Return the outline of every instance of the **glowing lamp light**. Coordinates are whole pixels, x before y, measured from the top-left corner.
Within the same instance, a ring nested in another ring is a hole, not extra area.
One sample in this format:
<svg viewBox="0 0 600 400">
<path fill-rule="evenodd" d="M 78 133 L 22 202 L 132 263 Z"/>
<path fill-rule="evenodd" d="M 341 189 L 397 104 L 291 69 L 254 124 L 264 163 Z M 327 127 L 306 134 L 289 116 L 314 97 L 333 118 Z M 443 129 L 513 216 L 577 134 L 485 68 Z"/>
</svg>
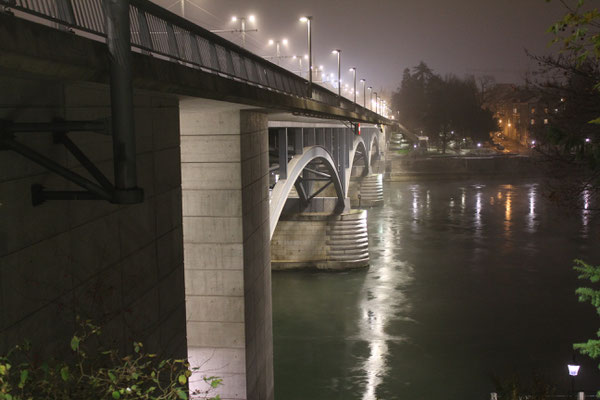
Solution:
<svg viewBox="0 0 600 400">
<path fill-rule="evenodd" d="M 283 39 L 282 41 L 283 45 L 288 45 L 288 40 L 287 39 Z"/>
<path fill-rule="evenodd" d="M 415 145 L 414 143 L 413 148 L 415 148 L 416 150 L 417 146 L 416 143 Z"/>
<path fill-rule="evenodd" d="M 481 143 L 477 143 L 477 146 L 478 148 L 481 147 Z"/>
<path fill-rule="evenodd" d="M 254 15 L 250 15 L 248 18 L 249 21 L 251 22 L 255 22 L 255 17 Z"/>
<path fill-rule="evenodd" d="M 568 369 L 570 377 L 571 376 L 577 376 L 580 368 L 580 365 L 578 365 L 568 364 Z"/>
<path fill-rule="evenodd" d="M 299 21 L 302 22 L 307 22 L 308 20 L 308 18 L 304 16 L 300 18 Z"/>
<path fill-rule="evenodd" d="M 586 143 L 590 143 L 591 141 L 591 139 L 590 138 L 586 138 L 585 141 Z"/>
<path fill-rule="evenodd" d="M 536 141 L 534 140 L 532 140 L 531 143 L 533 145 L 535 145 Z"/>
<path fill-rule="evenodd" d="M 269 45 L 273 45 L 274 44 L 274 40 L 273 39 L 269 39 L 268 43 Z"/>
</svg>

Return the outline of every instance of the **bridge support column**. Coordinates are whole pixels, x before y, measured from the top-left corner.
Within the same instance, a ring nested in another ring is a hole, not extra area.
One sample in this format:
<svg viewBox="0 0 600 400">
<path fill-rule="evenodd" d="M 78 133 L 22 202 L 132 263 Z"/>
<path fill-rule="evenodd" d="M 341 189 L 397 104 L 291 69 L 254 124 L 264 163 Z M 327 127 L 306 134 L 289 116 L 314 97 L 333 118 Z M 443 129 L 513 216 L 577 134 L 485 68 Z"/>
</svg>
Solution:
<svg viewBox="0 0 600 400">
<path fill-rule="evenodd" d="M 351 206 L 354 208 L 361 208 L 382 206 L 384 202 L 383 195 L 383 174 L 371 174 L 366 176 L 362 176 L 355 178 L 351 178 L 348 195 L 349 195 Z"/>
<path fill-rule="evenodd" d="M 181 101 L 183 212 L 188 351 L 191 361 L 201 369 L 191 382 L 191 388 L 203 387 L 202 376 L 220 376 L 225 384 L 217 391 L 223 399 L 273 399 L 272 336 L 268 172 L 268 150 L 267 115 L 195 100 Z"/>
<path fill-rule="evenodd" d="M 271 242 L 272 264 L 272 270 L 311 269 L 338 271 L 367 267 L 369 263 L 368 235 L 367 228 L 367 212 L 363 210 L 352 210 L 339 215 L 320 212 L 288 213 L 280 218 Z M 329 201 L 333 206 L 336 198 L 322 198 L 325 202 Z M 288 199 L 293 203 L 295 199 Z"/>
</svg>

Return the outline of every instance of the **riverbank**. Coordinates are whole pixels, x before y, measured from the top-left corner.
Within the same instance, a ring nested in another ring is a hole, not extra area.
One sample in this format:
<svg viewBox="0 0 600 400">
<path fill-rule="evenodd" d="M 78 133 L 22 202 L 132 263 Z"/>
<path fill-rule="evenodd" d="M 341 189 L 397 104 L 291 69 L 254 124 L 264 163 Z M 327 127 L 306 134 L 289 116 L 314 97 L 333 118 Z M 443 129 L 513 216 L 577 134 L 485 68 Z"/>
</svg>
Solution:
<svg viewBox="0 0 600 400">
<path fill-rule="evenodd" d="M 523 155 L 500 154 L 496 155 L 448 156 L 429 156 L 425 155 L 416 157 L 408 156 L 401 156 L 389 158 L 386 162 L 384 179 L 388 181 L 402 181 L 446 179 L 468 179 L 476 177 L 485 177 L 489 178 L 498 177 L 506 178 L 510 177 L 519 178 L 538 177 L 542 175 L 542 170 L 539 166 L 537 160 L 533 157 Z"/>
</svg>

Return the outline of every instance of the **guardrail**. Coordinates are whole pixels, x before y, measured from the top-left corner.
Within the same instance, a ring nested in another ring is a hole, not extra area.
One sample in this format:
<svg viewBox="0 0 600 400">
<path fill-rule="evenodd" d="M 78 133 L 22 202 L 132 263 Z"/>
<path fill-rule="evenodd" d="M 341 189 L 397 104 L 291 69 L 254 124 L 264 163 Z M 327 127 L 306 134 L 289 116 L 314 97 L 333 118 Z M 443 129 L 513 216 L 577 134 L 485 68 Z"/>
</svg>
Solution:
<svg viewBox="0 0 600 400">
<path fill-rule="evenodd" d="M 130 6 L 131 45 L 133 50 L 175 62 L 259 87 L 303 98 L 307 98 L 347 110 L 370 114 L 375 117 L 375 113 L 314 83 L 309 87 L 310 83 L 297 75 L 256 55 L 245 49 L 147 0 L 129 0 Z M 55 23 L 57 28 L 78 30 L 103 39 L 107 37 L 104 15 L 103 0 L 0 0 L 0 5 Z"/>
</svg>

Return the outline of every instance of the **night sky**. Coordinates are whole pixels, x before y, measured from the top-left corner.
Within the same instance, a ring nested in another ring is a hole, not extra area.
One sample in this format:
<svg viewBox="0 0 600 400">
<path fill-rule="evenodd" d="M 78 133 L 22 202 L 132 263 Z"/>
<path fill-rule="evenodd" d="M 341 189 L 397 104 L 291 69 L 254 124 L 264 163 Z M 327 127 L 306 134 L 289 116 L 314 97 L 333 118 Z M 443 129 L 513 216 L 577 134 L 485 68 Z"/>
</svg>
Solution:
<svg viewBox="0 0 600 400">
<path fill-rule="evenodd" d="M 367 84 L 379 89 L 393 90 L 398 86 L 404 68 L 416 66 L 422 59 L 436 72 L 442 74 L 453 73 L 461 77 L 466 74 L 495 75 L 497 82 L 520 83 L 533 64 L 526 55 L 524 49 L 540 54 L 549 52 L 548 43 L 552 37 L 545 30 L 564 13 L 559 1 L 555 0 L 548 4 L 543 0 L 403 0 L 254 0 L 186 0 L 186 17 L 208 29 L 238 29 L 240 24 L 231 22 L 231 16 L 256 15 L 256 24 L 248 24 L 247 29 L 258 28 L 258 32 L 248 34 L 246 48 L 260 55 L 275 56 L 275 48 L 267 45 L 268 39 L 289 38 L 289 46 L 281 49 L 283 55 L 306 54 L 306 26 L 297 19 L 303 15 L 313 15 L 313 43 L 315 66 L 323 65 L 327 72 L 335 72 L 337 56 L 330 54 L 333 48 L 342 48 L 342 79 L 348 82 L 351 78 L 348 67 L 357 66 L 359 78 L 367 78 Z M 180 0 L 154 0 L 175 13 L 180 13 Z M 241 43 L 239 34 L 225 33 L 224 37 L 237 43 Z M 282 65 L 294 70 L 292 60 L 282 60 Z"/>
</svg>

